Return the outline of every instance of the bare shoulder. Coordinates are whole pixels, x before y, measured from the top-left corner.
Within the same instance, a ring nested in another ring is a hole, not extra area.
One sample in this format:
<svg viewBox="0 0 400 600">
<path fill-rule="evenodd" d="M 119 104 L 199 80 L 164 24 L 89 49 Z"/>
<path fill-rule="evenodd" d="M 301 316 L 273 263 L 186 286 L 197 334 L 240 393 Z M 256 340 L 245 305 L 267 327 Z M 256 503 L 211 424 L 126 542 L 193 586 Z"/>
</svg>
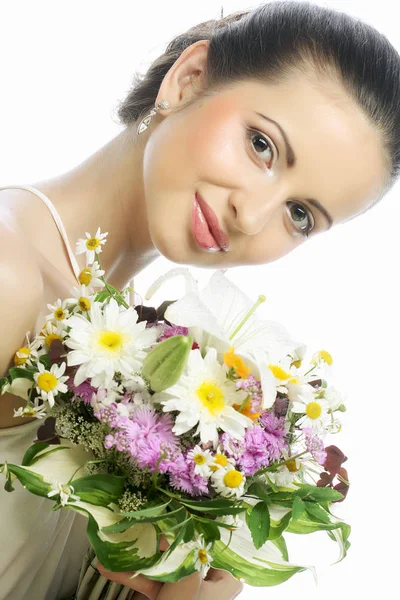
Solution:
<svg viewBox="0 0 400 600">
<path fill-rule="evenodd" d="M 12 221 L 0 209 L 0 280 L 1 284 L 0 303 L 0 376 L 4 374 L 10 366 L 16 350 L 24 344 L 26 331 L 33 331 L 41 307 L 43 295 L 43 283 L 41 273 L 36 260 L 35 254 L 27 241 L 17 227 L 13 227 Z M 8 413 L 12 412 L 10 407 L 15 405 L 17 399 L 9 394 L 6 394 L 0 398 L 0 427 L 10 426 Z"/>
</svg>

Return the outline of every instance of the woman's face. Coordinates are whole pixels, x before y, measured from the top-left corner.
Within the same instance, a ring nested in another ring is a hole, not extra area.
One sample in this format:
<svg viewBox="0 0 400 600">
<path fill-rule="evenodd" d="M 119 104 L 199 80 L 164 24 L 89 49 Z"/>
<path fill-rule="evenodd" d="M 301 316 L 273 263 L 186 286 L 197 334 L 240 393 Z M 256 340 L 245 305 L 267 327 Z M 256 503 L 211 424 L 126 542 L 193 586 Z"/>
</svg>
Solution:
<svg viewBox="0 0 400 600">
<path fill-rule="evenodd" d="M 205 97 L 175 114 L 165 111 L 165 116 L 150 135 L 144 151 L 144 186 L 150 235 L 158 251 L 171 261 L 203 267 L 226 267 L 267 263 L 278 259 L 317 234 L 328 230 L 330 217 L 334 226 L 364 211 L 380 196 L 386 177 L 382 146 L 376 131 L 366 120 L 361 111 L 351 103 L 343 89 L 334 83 L 318 82 L 318 86 L 303 74 L 297 74 L 286 82 L 274 86 L 252 81 L 241 82 L 210 97 Z M 216 224 L 225 233 L 229 241 L 229 251 L 215 250 L 215 240 L 221 244 L 226 238 L 219 238 L 215 231 Z M 195 198 L 196 194 L 201 196 L 200 210 Z M 215 217 L 207 210 L 206 202 Z M 214 233 L 211 238 L 208 225 Z"/>
</svg>

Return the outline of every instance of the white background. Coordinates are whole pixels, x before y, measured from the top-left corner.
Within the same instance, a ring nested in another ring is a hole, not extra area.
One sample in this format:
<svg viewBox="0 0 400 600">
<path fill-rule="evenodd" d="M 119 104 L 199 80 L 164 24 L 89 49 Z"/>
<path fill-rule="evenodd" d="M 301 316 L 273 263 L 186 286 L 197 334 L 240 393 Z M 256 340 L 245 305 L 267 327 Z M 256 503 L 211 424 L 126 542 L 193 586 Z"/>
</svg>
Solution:
<svg viewBox="0 0 400 600">
<path fill-rule="evenodd" d="M 399 185 L 395 186 L 381 204 L 360 218 L 309 241 L 290 255 L 263 267 L 231 269 L 227 275 L 255 299 L 262 292 L 269 300 L 259 310 L 260 317 L 277 319 L 312 349 L 326 348 L 335 358 L 335 382 L 347 396 L 348 411 L 344 416 L 344 432 L 333 442 L 340 445 L 350 459 L 346 462 L 352 485 L 347 501 L 337 506 L 337 514 L 352 524 L 352 547 L 347 558 L 340 565 L 328 566 L 336 560 L 336 546 L 323 534 L 290 537 L 291 559 L 318 566 L 319 580 L 317 588 L 309 572 L 301 573 L 281 586 L 267 589 L 247 588 L 241 597 L 245 600 L 262 598 L 285 599 L 294 594 L 299 598 L 332 600 L 340 596 L 346 599 L 356 593 L 360 597 L 384 596 L 398 588 L 396 570 L 399 556 L 398 483 L 399 466 L 397 436 L 398 421 L 399 305 L 398 276 Z M 198 22 L 219 17 L 222 4 L 225 14 L 252 6 L 240 0 L 185 2 L 177 0 L 139 2 L 132 0 L 85 1 L 3 0 L 0 4 L 0 185 L 28 183 L 59 174 L 75 166 L 121 131 L 113 112 L 129 88 L 134 71 L 143 69 L 162 52 L 170 39 Z M 363 18 L 381 31 L 400 49 L 396 2 L 350 1 L 319 2 Z M 137 288 L 143 295 L 150 281 L 173 265 L 162 258 L 135 279 Z M 178 282 L 164 293 L 170 298 L 177 297 L 182 287 Z M 210 272 L 195 270 L 202 282 L 208 279 Z"/>
</svg>

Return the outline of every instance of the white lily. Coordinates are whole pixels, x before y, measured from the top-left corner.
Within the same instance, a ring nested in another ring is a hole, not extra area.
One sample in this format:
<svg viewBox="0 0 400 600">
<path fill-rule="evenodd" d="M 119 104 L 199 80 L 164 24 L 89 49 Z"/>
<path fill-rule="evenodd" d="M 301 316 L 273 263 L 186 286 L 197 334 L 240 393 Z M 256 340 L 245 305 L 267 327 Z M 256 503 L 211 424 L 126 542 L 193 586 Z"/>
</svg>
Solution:
<svg viewBox="0 0 400 600">
<path fill-rule="evenodd" d="M 294 341 L 284 327 L 278 323 L 258 319 L 254 313 L 257 306 L 266 299 L 260 296 L 256 304 L 234 284 L 227 279 L 222 271 L 215 271 L 204 289 L 199 291 L 196 281 L 186 268 L 176 268 L 155 281 L 146 294 L 146 299 L 150 298 L 167 279 L 180 275 L 185 277 L 187 290 L 185 295 L 167 308 L 165 315 L 166 319 L 176 325 L 188 327 L 190 336 L 194 338 L 204 354 L 209 347 L 215 347 L 220 357 L 229 347 L 234 346 L 235 354 L 252 362 L 254 374 L 260 378 L 263 392 L 264 408 L 272 406 L 276 397 L 276 384 L 268 365 L 277 362 L 289 353 L 294 351 L 300 344 Z"/>
</svg>

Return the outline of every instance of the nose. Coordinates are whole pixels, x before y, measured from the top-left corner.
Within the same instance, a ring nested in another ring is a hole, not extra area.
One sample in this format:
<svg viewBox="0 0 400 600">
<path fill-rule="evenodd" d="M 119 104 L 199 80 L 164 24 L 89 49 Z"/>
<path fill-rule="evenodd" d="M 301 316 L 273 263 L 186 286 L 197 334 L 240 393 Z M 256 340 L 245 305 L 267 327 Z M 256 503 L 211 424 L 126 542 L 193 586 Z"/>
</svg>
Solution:
<svg viewBox="0 0 400 600">
<path fill-rule="evenodd" d="M 283 205 L 287 190 L 281 189 L 266 189 L 264 185 L 262 190 L 255 190 L 251 192 L 240 192 L 236 191 L 232 193 L 229 199 L 229 204 L 232 215 L 233 224 L 235 228 L 246 235 L 253 236 L 261 232 L 279 207 Z"/>
</svg>

